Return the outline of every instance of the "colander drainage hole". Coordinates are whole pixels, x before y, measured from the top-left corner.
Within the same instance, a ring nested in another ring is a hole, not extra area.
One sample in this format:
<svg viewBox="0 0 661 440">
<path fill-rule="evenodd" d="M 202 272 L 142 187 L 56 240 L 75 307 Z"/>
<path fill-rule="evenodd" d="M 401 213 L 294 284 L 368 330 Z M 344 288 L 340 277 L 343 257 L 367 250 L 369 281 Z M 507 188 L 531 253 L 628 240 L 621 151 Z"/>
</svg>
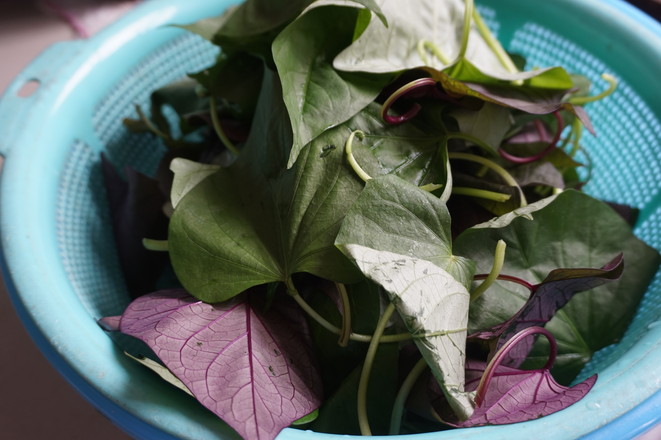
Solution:
<svg viewBox="0 0 661 440">
<path fill-rule="evenodd" d="M 30 79 L 21 86 L 17 93 L 17 96 L 24 98 L 30 97 L 41 85 L 40 81 L 36 79 Z"/>
</svg>

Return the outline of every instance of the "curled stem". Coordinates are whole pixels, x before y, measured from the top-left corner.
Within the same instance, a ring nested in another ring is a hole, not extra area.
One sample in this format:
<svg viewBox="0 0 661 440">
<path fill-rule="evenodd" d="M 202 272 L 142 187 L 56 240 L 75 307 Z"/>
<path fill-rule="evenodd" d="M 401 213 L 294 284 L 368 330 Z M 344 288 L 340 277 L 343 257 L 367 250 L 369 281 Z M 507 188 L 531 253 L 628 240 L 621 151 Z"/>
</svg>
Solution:
<svg viewBox="0 0 661 440">
<path fill-rule="evenodd" d="M 352 151 L 354 137 L 358 137 L 360 140 L 364 139 L 365 135 L 363 131 L 357 130 L 351 133 L 345 144 L 345 152 L 347 156 L 348 161 L 350 165 L 356 174 L 365 182 L 373 178 L 363 170 L 357 162 L 353 154 L 353 149 Z"/>
<path fill-rule="evenodd" d="M 435 87 L 436 81 L 431 78 L 419 78 L 408 83 L 398 89 L 388 97 L 381 107 L 381 115 L 383 120 L 390 124 L 397 124 L 402 123 L 412 118 L 417 115 L 421 108 L 419 104 L 414 104 L 408 111 L 401 115 L 397 116 L 392 116 L 388 114 L 390 109 L 398 99 L 421 88 Z"/>
<path fill-rule="evenodd" d="M 492 268 L 490 272 L 483 282 L 472 291 L 470 295 L 470 301 L 472 302 L 479 298 L 498 278 L 503 266 L 504 262 L 506 248 L 506 244 L 503 240 L 499 240 L 496 245 L 496 246 Z"/>
<path fill-rule="evenodd" d="M 399 390 L 394 403 L 391 419 L 389 434 L 392 435 L 398 435 L 400 431 L 402 415 L 404 410 L 404 406 L 413 387 L 427 367 L 427 363 L 424 358 L 421 358 L 414 366 L 406 377 Z"/>
<path fill-rule="evenodd" d="M 380 340 L 387 324 L 395 310 L 395 306 L 390 302 L 379 320 L 369 345 L 361 373 L 359 381 L 357 396 L 357 403 L 358 417 L 361 435 L 372 436 L 369 424 L 367 412 L 367 389 L 372 368 Z"/>
<path fill-rule="evenodd" d="M 498 151 L 503 158 L 513 163 L 520 164 L 525 164 L 534 162 L 543 158 L 548 154 L 555 149 L 559 140 L 564 127 L 562 116 L 558 110 L 552 113 L 555 117 L 557 122 L 557 130 L 552 140 L 548 144 L 546 148 L 540 152 L 534 155 L 526 157 L 520 157 L 510 154 L 501 147 Z"/>
<path fill-rule="evenodd" d="M 607 73 L 603 73 L 600 77 L 604 80 L 609 84 L 608 88 L 602 92 L 598 94 L 593 96 L 589 96 L 573 97 L 568 100 L 570 104 L 577 105 L 583 105 L 600 100 L 608 96 L 613 93 L 616 89 L 618 84 L 617 79 L 613 76 Z"/>
<path fill-rule="evenodd" d="M 545 336 L 549 342 L 550 350 L 549 357 L 546 364 L 542 369 L 549 369 L 555 361 L 557 354 L 557 342 L 551 333 L 544 328 L 533 326 L 525 329 L 517 333 L 504 344 L 495 354 L 487 366 L 476 390 L 475 403 L 478 408 L 485 399 L 489 384 L 498 367 L 501 363 L 509 351 L 517 344 L 526 337 L 537 334 L 541 334 Z"/>
<path fill-rule="evenodd" d="M 220 140 L 233 155 L 238 156 L 239 152 L 236 146 L 232 142 L 226 135 L 223 130 L 217 113 L 217 105 L 215 97 L 212 94 L 209 99 L 210 107 L 210 114 L 214 130 Z"/>
<path fill-rule="evenodd" d="M 510 173 L 502 167 L 493 161 L 480 156 L 468 153 L 457 153 L 448 153 L 449 159 L 466 160 L 481 164 L 495 172 L 509 185 L 517 188 L 521 202 L 519 207 L 523 207 L 527 206 L 527 201 L 523 192 L 523 191 L 518 183 Z"/>
</svg>

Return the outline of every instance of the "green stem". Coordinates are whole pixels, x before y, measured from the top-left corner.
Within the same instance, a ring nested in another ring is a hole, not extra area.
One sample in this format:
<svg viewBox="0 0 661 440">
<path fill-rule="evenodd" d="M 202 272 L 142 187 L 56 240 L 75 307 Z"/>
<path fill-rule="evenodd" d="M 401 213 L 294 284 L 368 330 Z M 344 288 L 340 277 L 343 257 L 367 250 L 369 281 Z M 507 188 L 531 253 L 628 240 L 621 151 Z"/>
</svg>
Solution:
<svg viewBox="0 0 661 440">
<path fill-rule="evenodd" d="M 139 105 L 135 105 L 135 108 L 140 120 L 141 120 L 152 133 L 161 138 L 167 140 L 171 137 L 162 131 L 157 127 L 153 123 L 144 113 Z"/>
<path fill-rule="evenodd" d="M 290 278 L 286 283 L 285 283 L 289 294 L 309 316 L 325 329 L 333 334 L 340 335 L 342 334 L 342 330 L 328 321 L 312 308 L 302 297 L 298 292 Z M 414 337 L 409 333 L 399 333 L 401 334 L 386 335 L 381 338 L 381 342 L 386 343 L 399 342 L 414 339 Z M 371 342 L 373 336 L 361 334 L 350 333 L 349 338 L 350 340 L 360 342 Z"/>
<path fill-rule="evenodd" d="M 356 174 L 365 182 L 373 178 L 363 170 L 357 162 L 353 154 L 352 148 L 354 137 L 358 137 L 360 140 L 364 139 L 365 135 L 363 131 L 357 130 L 351 133 L 345 144 L 345 152 L 347 156 L 348 161 L 350 165 Z"/>
<path fill-rule="evenodd" d="M 228 150 L 236 156 L 238 156 L 239 152 L 236 146 L 232 142 L 226 135 L 223 130 L 221 125 L 219 119 L 217 112 L 217 105 L 215 97 L 212 94 L 209 99 L 210 107 L 210 114 L 212 122 L 213 127 L 218 137 Z"/>
<path fill-rule="evenodd" d="M 358 417 L 361 435 L 372 436 L 369 424 L 367 412 L 367 389 L 374 361 L 380 340 L 387 324 L 395 310 L 395 306 L 390 303 L 379 320 L 369 345 L 361 373 L 359 381 L 357 396 L 357 403 Z"/>
<path fill-rule="evenodd" d="M 504 68 L 511 73 L 518 73 L 518 70 L 508 53 L 503 48 L 498 39 L 495 38 L 479 13 L 476 7 L 473 11 L 473 19 L 479 32 L 489 47 L 494 53 Z"/>
<path fill-rule="evenodd" d="M 609 87 L 605 90 L 598 94 L 593 96 L 577 97 L 573 97 L 569 99 L 569 103 L 576 105 L 583 105 L 600 100 L 610 95 L 616 90 L 617 86 L 617 79 L 611 75 L 607 73 L 603 73 L 600 77 L 609 83 Z"/>
<path fill-rule="evenodd" d="M 445 65 L 449 65 L 452 61 L 445 55 L 437 45 L 430 41 L 426 40 L 420 40 L 417 45 L 417 49 L 418 53 L 424 64 L 429 65 L 429 60 L 426 55 L 427 51 L 431 52 L 438 60 Z"/>
<path fill-rule="evenodd" d="M 503 240 L 499 240 L 496 245 L 496 246 L 492 268 L 485 280 L 474 290 L 470 293 L 470 302 L 472 302 L 479 298 L 498 278 L 502 269 L 504 262 L 506 248 L 506 244 Z"/>
<path fill-rule="evenodd" d="M 576 156 L 580 149 L 580 140 L 582 136 L 583 125 L 577 117 L 572 123 L 572 131 L 571 136 L 572 148 L 568 155 L 572 158 Z"/>
<path fill-rule="evenodd" d="M 490 200 L 497 202 L 504 202 L 508 201 L 512 197 L 508 194 L 500 193 L 491 191 L 474 188 L 464 187 L 456 187 L 456 186 L 452 188 L 452 194 L 458 195 L 462 195 Z"/>
<path fill-rule="evenodd" d="M 404 406 L 413 387 L 419 378 L 426 369 L 427 363 L 423 357 L 416 363 L 403 382 L 399 390 L 394 403 L 391 419 L 389 435 L 397 435 L 400 433 L 401 421 L 404 409 Z"/>
<path fill-rule="evenodd" d="M 468 47 L 472 17 L 473 17 L 474 4 L 474 0 L 465 0 L 465 9 L 463 26 L 461 43 L 459 53 L 457 56 L 457 60 L 460 60 L 464 58 Z"/>
<path fill-rule="evenodd" d="M 168 240 L 158 240 L 146 238 L 143 238 L 142 243 L 144 248 L 151 251 L 159 251 L 168 252 Z"/>
<path fill-rule="evenodd" d="M 527 206 L 527 201 L 523 192 L 523 191 L 518 183 L 510 173 L 502 167 L 493 161 L 477 155 L 466 153 L 449 153 L 448 155 L 449 159 L 465 160 L 475 162 L 487 167 L 495 172 L 509 185 L 517 188 L 521 201 L 520 207 L 524 207 Z"/>
<path fill-rule="evenodd" d="M 347 291 L 345 286 L 341 283 L 336 282 L 335 285 L 338 291 L 340 297 L 342 308 L 342 326 L 339 340 L 338 341 L 338 345 L 342 347 L 346 347 L 350 339 L 351 333 L 351 312 L 350 303 Z"/>
</svg>

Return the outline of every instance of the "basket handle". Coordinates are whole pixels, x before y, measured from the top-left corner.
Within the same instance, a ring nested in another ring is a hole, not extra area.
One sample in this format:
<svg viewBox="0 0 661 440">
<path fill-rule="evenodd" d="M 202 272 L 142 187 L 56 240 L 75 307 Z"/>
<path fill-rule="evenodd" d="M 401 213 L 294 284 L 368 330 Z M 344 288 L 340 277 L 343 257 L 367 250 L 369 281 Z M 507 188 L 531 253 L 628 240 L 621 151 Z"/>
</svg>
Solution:
<svg viewBox="0 0 661 440">
<path fill-rule="evenodd" d="M 13 80 L 0 98 L 0 125 L 2 132 L 0 139 L 0 155 L 6 157 L 17 142 L 25 125 L 25 121 L 32 113 L 41 111 L 46 97 L 52 89 L 51 85 L 58 79 L 61 70 L 68 65 L 67 61 L 72 58 L 78 53 L 84 42 L 80 40 L 55 43 L 46 49 L 21 72 Z"/>
</svg>

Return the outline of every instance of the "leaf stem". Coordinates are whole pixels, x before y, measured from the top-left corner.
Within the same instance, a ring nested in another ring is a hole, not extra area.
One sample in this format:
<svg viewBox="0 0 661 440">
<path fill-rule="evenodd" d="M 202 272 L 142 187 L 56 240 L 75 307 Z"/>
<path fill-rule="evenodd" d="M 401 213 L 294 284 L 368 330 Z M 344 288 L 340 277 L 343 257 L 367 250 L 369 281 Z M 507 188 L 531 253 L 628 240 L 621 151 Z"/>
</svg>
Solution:
<svg viewBox="0 0 661 440">
<path fill-rule="evenodd" d="M 142 243 L 144 248 L 151 251 L 157 251 L 166 252 L 169 250 L 168 245 L 168 240 L 158 240 L 146 238 L 143 238 Z"/>
<path fill-rule="evenodd" d="M 239 152 L 236 146 L 232 142 L 226 135 L 223 130 L 221 125 L 219 119 L 217 112 L 217 105 L 215 97 L 212 94 L 209 98 L 210 108 L 210 114 L 212 122 L 213 128 L 221 142 L 225 145 L 228 150 L 236 156 L 238 156 Z"/>
<path fill-rule="evenodd" d="M 499 154 L 505 159 L 516 164 L 525 164 L 534 162 L 540 160 L 556 148 L 562 132 L 564 128 L 564 123 L 561 115 L 559 111 L 554 111 L 553 114 L 556 118 L 557 124 L 556 132 L 553 138 L 544 149 L 540 152 L 531 156 L 523 157 L 515 156 L 505 151 L 502 147 L 498 149 Z M 535 125 L 541 126 L 541 123 Z"/>
<path fill-rule="evenodd" d="M 508 53 L 506 52 L 497 38 L 495 38 L 481 16 L 477 8 L 474 8 L 473 13 L 473 19 L 480 34 L 498 59 L 503 67 L 510 73 L 518 73 L 518 68 L 516 67 Z"/>
<path fill-rule="evenodd" d="M 295 287 L 291 279 L 290 279 L 285 282 L 288 293 L 311 318 L 328 331 L 337 335 L 342 335 L 342 330 L 331 323 L 323 317 L 311 307 L 299 293 Z M 381 338 L 381 342 L 386 343 L 399 342 L 416 338 L 409 333 L 401 333 L 399 334 L 386 335 Z M 360 342 L 371 342 L 373 336 L 354 333 L 349 333 L 349 340 Z M 428 335 L 420 336 L 421 337 L 425 337 Z"/>
<path fill-rule="evenodd" d="M 456 186 L 452 188 L 452 194 L 458 195 L 462 195 L 484 199 L 502 203 L 507 201 L 512 197 L 508 194 L 500 193 L 492 191 L 484 190 L 476 188 L 462 187 L 456 187 Z"/>
<path fill-rule="evenodd" d="M 470 293 L 470 302 L 477 300 L 498 278 L 503 266 L 504 262 L 506 247 L 506 243 L 502 239 L 497 242 L 494 257 L 492 268 L 485 280 L 474 290 Z"/>
<path fill-rule="evenodd" d="M 457 56 L 457 61 L 464 58 L 468 47 L 470 32 L 471 22 L 473 17 L 474 5 L 474 0 L 464 0 L 465 8 L 463 26 L 461 43 L 459 52 Z"/>
<path fill-rule="evenodd" d="M 536 288 L 536 286 L 532 284 L 527 281 L 517 277 L 503 274 L 499 274 L 497 277 L 498 280 L 509 281 L 520 285 L 526 288 L 532 293 Z M 485 279 L 490 275 L 488 274 L 478 274 L 473 277 L 474 280 L 478 280 Z"/>
<path fill-rule="evenodd" d="M 555 361 L 557 354 L 557 342 L 551 333 L 543 327 L 532 326 L 525 329 L 517 333 L 504 344 L 495 354 L 487 366 L 481 378 L 476 390 L 475 401 L 476 407 L 480 407 L 486 396 L 487 391 L 492 378 L 495 373 L 497 368 L 510 350 L 523 339 L 529 336 L 537 334 L 541 334 L 545 336 L 549 342 L 550 348 L 549 357 L 546 364 L 542 369 L 549 369 Z"/>
<path fill-rule="evenodd" d="M 412 389 L 415 384 L 427 367 L 427 361 L 422 357 L 414 366 L 406 377 L 399 390 L 394 403 L 391 419 L 389 435 L 396 435 L 400 434 L 401 422 L 405 404 Z"/>
<path fill-rule="evenodd" d="M 357 162 L 353 155 L 353 151 L 352 149 L 354 137 L 358 137 L 360 141 L 365 138 L 365 134 L 362 130 L 354 130 L 350 135 L 345 144 L 345 152 L 347 156 L 348 161 L 350 165 L 356 174 L 365 182 L 373 178 L 363 170 Z"/>
<path fill-rule="evenodd" d="M 604 80 L 609 84 L 608 88 L 599 94 L 592 96 L 571 97 L 568 102 L 574 105 L 583 105 L 600 100 L 610 95 L 616 90 L 618 82 L 615 77 L 607 73 L 603 73 L 600 77 Z"/>
<path fill-rule="evenodd" d="M 169 140 L 170 136 L 159 129 L 145 114 L 140 106 L 136 104 L 135 108 L 140 120 L 144 123 L 149 130 L 150 131 L 157 136 L 165 140 Z"/>
<path fill-rule="evenodd" d="M 390 303 L 385 310 L 378 322 L 368 348 L 359 381 L 357 396 L 357 403 L 358 417 L 361 435 L 372 436 L 369 424 L 367 412 L 367 390 L 372 368 L 380 340 L 387 324 L 395 310 L 394 304 Z"/>
<path fill-rule="evenodd" d="M 449 65 L 452 61 L 445 55 L 437 45 L 432 42 L 428 40 L 420 40 L 417 45 L 417 49 L 418 53 L 424 64 L 428 65 L 430 64 L 426 54 L 427 51 L 431 52 L 435 57 L 445 65 Z"/>
<path fill-rule="evenodd" d="M 436 80 L 426 77 L 414 80 L 400 87 L 387 98 L 381 107 L 381 117 L 386 122 L 393 125 L 403 123 L 417 115 L 421 108 L 419 104 L 414 104 L 408 111 L 401 115 L 397 116 L 392 116 L 388 114 L 390 109 L 399 98 L 421 88 L 428 88 L 436 86 Z"/>
<path fill-rule="evenodd" d="M 342 283 L 335 282 L 335 285 L 338 291 L 340 297 L 342 309 L 342 326 L 340 336 L 338 341 L 338 345 L 342 347 L 346 347 L 350 339 L 351 331 L 351 310 L 350 303 L 347 291 L 345 285 Z"/>
<path fill-rule="evenodd" d="M 521 200 L 520 207 L 524 207 L 527 206 L 527 201 L 523 192 L 519 184 L 509 172 L 495 162 L 484 157 L 468 153 L 459 153 L 457 152 L 448 154 L 449 159 L 466 160 L 481 164 L 495 172 L 509 185 L 517 188 Z"/>
</svg>

